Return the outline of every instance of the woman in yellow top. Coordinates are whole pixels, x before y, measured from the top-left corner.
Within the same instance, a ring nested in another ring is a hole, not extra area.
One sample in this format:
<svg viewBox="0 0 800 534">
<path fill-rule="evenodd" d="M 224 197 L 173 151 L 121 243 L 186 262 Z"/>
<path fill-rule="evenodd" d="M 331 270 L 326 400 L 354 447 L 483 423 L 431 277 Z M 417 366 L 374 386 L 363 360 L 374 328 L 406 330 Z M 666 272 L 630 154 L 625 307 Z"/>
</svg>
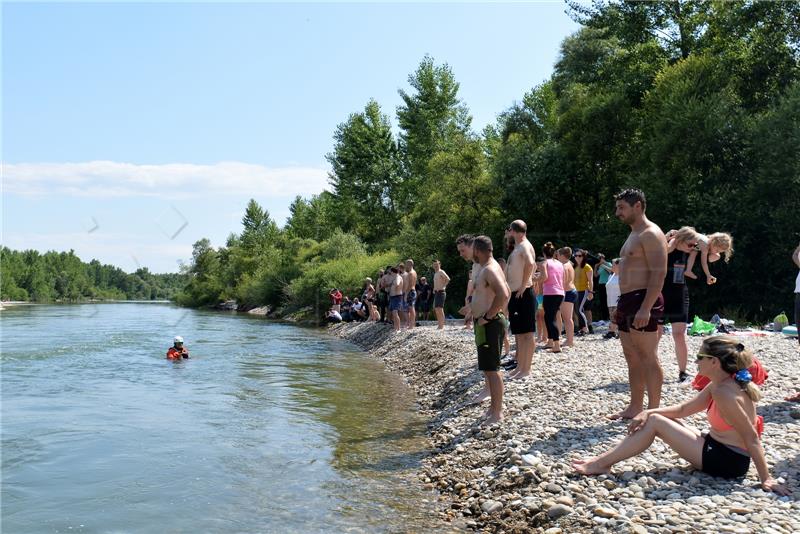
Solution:
<svg viewBox="0 0 800 534">
<path fill-rule="evenodd" d="M 593 270 L 591 266 L 586 263 L 587 255 L 586 251 L 578 249 L 574 255 L 576 265 L 575 268 L 575 287 L 578 292 L 578 299 L 577 312 L 579 320 L 579 330 L 578 335 L 583 335 L 589 333 L 593 333 L 592 322 L 592 314 L 590 309 L 585 309 L 587 302 L 592 300 L 594 295 L 593 276 Z"/>
</svg>

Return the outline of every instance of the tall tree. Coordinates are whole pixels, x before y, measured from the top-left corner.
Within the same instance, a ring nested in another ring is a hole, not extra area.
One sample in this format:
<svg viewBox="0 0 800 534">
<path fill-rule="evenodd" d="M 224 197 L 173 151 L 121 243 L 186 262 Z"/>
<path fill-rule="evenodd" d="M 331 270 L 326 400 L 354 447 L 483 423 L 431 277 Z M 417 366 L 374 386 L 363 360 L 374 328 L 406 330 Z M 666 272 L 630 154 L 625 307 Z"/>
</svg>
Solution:
<svg viewBox="0 0 800 534">
<path fill-rule="evenodd" d="M 388 116 L 382 114 L 376 101 L 370 99 L 363 112 L 351 114 L 347 121 L 338 126 L 334 135 L 334 151 L 326 156 L 332 167 L 329 177 L 337 207 L 335 214 L 339 227 L 346 231 L 353 232 L 369 242 L 379 242 L 398 223 L 397 188 L 399 181 L 399 159 Z"/>
<path fill-rule="evenodd" d="M 420 188 L 428 171 L 428 164 L 436 153 L 450 150 L 470 133 L 471 117 L 466 106 L 458 97 L 459 86 L 448 64 L 436 65 L 430 56 L 425 56 L 416 71 L 407 78 L 413 92 L 398 90 L 403 102 L 397 109 L 397 117 L 400 128 L 399 143 L 404 166 L 404 181 L 402 191 L 401 209 L 405 211 L 410 208 L 418 198 L 424 198 L 425 194 Z"/>
</svg>

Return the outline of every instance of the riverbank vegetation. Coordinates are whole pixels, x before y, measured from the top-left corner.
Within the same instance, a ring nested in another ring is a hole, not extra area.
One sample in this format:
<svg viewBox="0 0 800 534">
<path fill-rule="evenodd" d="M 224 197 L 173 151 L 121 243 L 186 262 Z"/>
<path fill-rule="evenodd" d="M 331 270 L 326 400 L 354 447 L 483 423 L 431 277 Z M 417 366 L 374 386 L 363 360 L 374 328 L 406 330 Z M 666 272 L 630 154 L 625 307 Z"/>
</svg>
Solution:
<svg viewBox="0 0 800 534">
<path fill-rule="evenodd" d="M 46 302 L 60 301 L 73 302 L 92 300 L 162 300 L 173 299 L 177 291 L 185 285 L 188 277 L 184 274 L 153 274 L 146 268 L 141 268 L 131 274 L 125 273 L 121 268 L 103 264 L 96 260 L 85 263 L 72 251 L 66 252 L 51 251 L 43 254 L 34 250 L 16 251 L 3 246 L 0 250 L 0 264 L 2 268 L 0 279 L 0 300 Z"/>
<path fill-rule="evenodd" d="M 243 231 L 216 249 L 206 240 L 197 241 L 188 271 L 192 278 L 177 300 L 192 307 L 234 298 L 248 304 L 323 308 L 331 286 L 357 292 L 360 280 L 399 258 L 414 257 L 423 275 L 437 256 L 453 279 L 453 294 L 463 291 L 468 266 L 455 254 L 453 240 L 463 232 L 490 234 L 499 250 L 503 227 L 516 217 L 527 221 L 536 247 L 546 240 L 616 255 L 629 230 L 613 217 L 613 194 L 623 187 L 637 187 L 647 192 L 649 216 L 665 230 L 691 224 L 704 233 L 727 231 L 734 235 L 736 252 L 731 263 L 719 262 L 711 267 L 720 282 L 708 287 L 702 279 L 692 287 L 693 312 L 764 318 L 790 307 L 794 268 L 789 257 L 798 240 L 797 207 L 800 200 L 800 4 L 793 2 L 665 1 L 568 3 L 567 9 L 582 28 L 564 40 L 551 78 L 531 81 L 532 88 L 482 131 L 475 131 L 453 70 L 446 64 L 425 56 L 400 93 L 402 103 L 395 111 L 396 131 L 386 111 L 372 99 L 334 130 L 329 191 L 293 201 L 289 222 L 281 229 L 253 200 L 247 208 Z"/>
</svg>

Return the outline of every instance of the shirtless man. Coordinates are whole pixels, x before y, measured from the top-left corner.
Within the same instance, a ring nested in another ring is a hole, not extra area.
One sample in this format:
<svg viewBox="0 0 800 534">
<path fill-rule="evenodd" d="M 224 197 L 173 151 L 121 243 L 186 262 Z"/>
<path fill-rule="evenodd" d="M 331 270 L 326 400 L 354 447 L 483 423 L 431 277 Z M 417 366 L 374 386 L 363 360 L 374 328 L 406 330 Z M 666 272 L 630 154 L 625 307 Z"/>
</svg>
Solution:
<svg viewBox="0 0 800 534">
<path fill-rule="evenodd" d="M 504 318 L 501 313 L 509 298 L 509 290 L 502 270 L 492 255 L 492 242 L 488 236 L 477 236 L 473 241 L 474 256 L 480 266 L 475 280 L 473 297 L 470 303 L 471 314 L 474 319 L 474 333 L 478 356 L 478 368 L 485 374 L 486 388 L 490 391 L 491 404 L 487 414 L 486 424 L 491 424 L 502 420 L 503 383 L 500 362 L 505 330 Z"/>
<path fill-rule="evenodd" d="M 646 202 L 644 193 L 635 189 L 627 189 L 616 195 L 616 216 L 624 223 L 631 227 L 631 232 L 620 252 L 619 276 L 620 296 L 615 314 L 615 319 L 628 368 L 631 396 L 630 404 L 621 412 L 608 416 L 610 419 L 633 418 L 643 410 L 644 392 L 648 391 L 648 409 L 659 407 L 663 377 L 663 373 L 657 356 L 658 338 L 658 321 L 663 313 L 664 305 L 661 292 L 667 269 L 667 244 L 665 236 L 659 227 L 647 219 L 645 212 Z"/>
<path fill-rule="evenodd" d="M 446 298 L 446 288 L 450 281 L 450 278 L 447 274 L 441 267 L 440 261 L 438 259 L 433 262 L 434 275 L 433 279 L 434 303 L 434 311 L 437 321 L 439 330 L 444 329 L 445 317 L 443 308 Z"/>
<path fill-rule="evenodd" d="M 535 249 L 526 237 L 527 225 L 523 220 L 515 220 L 508 227 L 509 236 L 514 238 L 515 246 L 508 258 L 508 263 L 506 269 L 506 276 L 511 295 L 508 304 L 510 327 L 511 333 L 515 336 L 516 344 L 517 367 L 508 379 L 523 379 L 530 375 L 535 345 L 534 339 L 536 310 L 536 299 L 533 293 L 533 276 L 535 272 Z"/>
<path fill-rule="evenodd" d="M 472 318 L 470 304 L 472 297 L 474 281 L 480 269 L 480 265 L 475 261 L 473 253 L 473 245 L 474 235 L 465 234 L 458 237 L 456 241 L 456 245 L 460 256 L 466 261 L 472 263 L 471 273 L 467 287 L 467 293 L 465 297 L 465 304 L 458 312 L 465 316 L 465 322 L 471 322 Z"/>
<path fill-rule="evenodd" d="M 389 294 L 389 306 L 390 314 L 394 327 L 394 331 L 399 331 L 401 326 L 400 313 L 402 309 L 403 297 L 403 280 L 397 267 L 392 267 L 390 270 L 390 276 L 388 288 Z"/>
<path fill-rule="evenodd" d="M 405 267 L 406 273 L 404 283 L 404 292 L 407 317 L 407 328 L 414 328 L 416 324 L 416 310 L 415 306 L 417 297 L 416 287 L 417 281 L 417 274 L 414 268 L 414 263 L 412 259 L 408 259 L 405 263 Z"/>
</svg>

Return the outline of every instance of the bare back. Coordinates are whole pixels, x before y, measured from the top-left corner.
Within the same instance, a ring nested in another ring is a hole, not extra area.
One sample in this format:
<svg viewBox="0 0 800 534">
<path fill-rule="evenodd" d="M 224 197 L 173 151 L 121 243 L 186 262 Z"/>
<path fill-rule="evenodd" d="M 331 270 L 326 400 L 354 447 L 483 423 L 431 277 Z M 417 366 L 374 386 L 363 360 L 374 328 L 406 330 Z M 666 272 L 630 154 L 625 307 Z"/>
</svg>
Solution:
<svg viewBox="0 0 800 534">
<path fill-rule="evenodd" d="M 525 289 L 529 287 L 533 284 L 532 276 L 535 269 L 535 253 L 532 245 L 526 238 L 516 246 L 508 258 L 506 272 L 508 286 L 512 292 Z M 530 275 L 525 280 L 525 269 L 534 266 Z"/>
<path fill-rule="evenodd" d="M 566 263 L 563 263 L 564 267 L 564 279 L 563 283 L 565 291 L 575 290 L 576 288 L 574 283 L 575 279 L 575 275 L 574 268 L 571 262 L 567 261 Z"/>
</svg>

